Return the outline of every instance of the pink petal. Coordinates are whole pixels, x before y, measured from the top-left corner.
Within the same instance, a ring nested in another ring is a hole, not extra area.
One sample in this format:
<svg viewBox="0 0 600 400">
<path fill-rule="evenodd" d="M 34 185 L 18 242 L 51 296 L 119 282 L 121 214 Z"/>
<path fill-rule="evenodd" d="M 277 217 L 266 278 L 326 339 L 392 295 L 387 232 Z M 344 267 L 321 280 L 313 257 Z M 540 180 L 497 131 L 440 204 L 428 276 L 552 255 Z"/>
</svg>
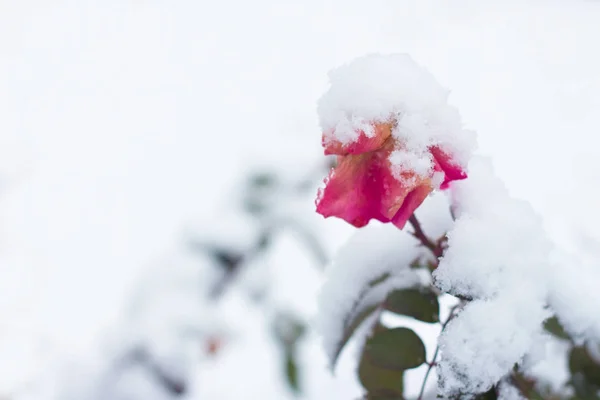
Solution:
<svg viewBox="0 0 600 400">
<path fill-rule="evenodd" d="M 401 229 L 410 216 L 432 190 L 430 178 L 420 178 L 410 171 L 402 174 L 407 177 L 415 177 L 401 182 L 393 176 L 389 159 L 389 155 L 394 149 L 394 141 L 391 137 L 379 150 L 359 155 L 338 156 L 338 166 L 329 175 L 324 189 L 320 190 L 317 199 L 317 212 L 325 217 L 336 216 L 357 227 L 361 227 L 367 224 L 372 218 L 384 222 L 392 222 Z"/>
<path fill-rule="evenodd" d="M 467 175 L 465 171 L 452 158 L 449 154 L 441 149 L 437 146 L 430 147 L 430 151 L 435 161 L 436 165 L 436 170 L 439 168 L 444 174 L 444 180 L 439 188 L 446 189 L 451 181 L 466 179 Z"/>
<path fill-rule="evenodd" d="M 431 186 L 423 184 L 416 187 L 407 195 L 402 203 L 402 205 L 391 221 L 394 225 L 400 229 L 403 229 L 406 223 L 415 211 L 423 202 L 431 192 L 432 190 Z"/>
</svg>

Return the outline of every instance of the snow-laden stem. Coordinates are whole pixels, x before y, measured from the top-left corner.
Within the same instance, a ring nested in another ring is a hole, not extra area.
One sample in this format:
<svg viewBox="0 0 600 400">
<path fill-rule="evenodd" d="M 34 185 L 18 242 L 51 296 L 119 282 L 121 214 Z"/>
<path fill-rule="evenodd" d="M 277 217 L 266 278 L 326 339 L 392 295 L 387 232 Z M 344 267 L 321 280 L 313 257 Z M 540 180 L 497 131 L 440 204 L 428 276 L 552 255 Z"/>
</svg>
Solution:
<svg viewBox="0 0 600 400">
<path fill-rule="evenodd" d="M 440 349 L 439 343 L 438 343 L 435 350 L 432 360 L 428 364 L 428 368 L 424 377 L 419 394 L 417 400 L 422 400 L 423 398 L 429 376 L 432 370 L 436 364 L 436 362 Z M 441 329 L 440 334 L 442 333 L 448 324 L 456 315 L 456 310 L 460 308 L 464 304 L 461 302 L 450 309 L 449 316 L 443 324 Z"/>
</svg>

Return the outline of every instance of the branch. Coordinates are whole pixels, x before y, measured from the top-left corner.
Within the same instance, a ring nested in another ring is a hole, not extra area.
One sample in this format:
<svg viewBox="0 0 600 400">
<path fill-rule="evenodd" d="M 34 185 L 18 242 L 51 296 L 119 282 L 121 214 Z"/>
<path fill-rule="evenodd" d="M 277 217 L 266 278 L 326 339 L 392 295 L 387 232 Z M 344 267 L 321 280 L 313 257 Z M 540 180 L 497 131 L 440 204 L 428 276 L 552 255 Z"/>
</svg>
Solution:
<svg viewBox="0 0 600 400">
<path fill-rule="evenodd" d="M 408 219 L 414 230 L 415 231 L 410 233 L 418 240 L 420 241 L 422 245 L 430 250 L 434 255 L 436 259 L 442 256 L 443 252 L 443 249 L 440 244 L 438 244 L 431 240 L 424 232 L 419 222 L 414 214 Z"/>
<path fill-rule="evenodd" d="M 522 395 L 528 399 L 543 399 L 543 396 L 535 390 L 535 381 L 533 381 L 520 374 L 516 367 L 515 367 L 512 374 L 508 380 Z"/>
<path fill-rule="evenodd" d="M 431 362 L 428 364 L 428 368 L 425 375 L 417 400 L 422 400 L 425 392 L 427 381 L 431 372 L 431 371 L 436 364 L 436 362 L 440 349 L 439 343 L 438 343 Z M 456 315 L 455 311 L 462 306 L 462 303 L 456 305 L 451 308 L 449 316 L 443 324 L 441 330 L 440 335 L 444 331 L 448 324 Z"/>
</svg>

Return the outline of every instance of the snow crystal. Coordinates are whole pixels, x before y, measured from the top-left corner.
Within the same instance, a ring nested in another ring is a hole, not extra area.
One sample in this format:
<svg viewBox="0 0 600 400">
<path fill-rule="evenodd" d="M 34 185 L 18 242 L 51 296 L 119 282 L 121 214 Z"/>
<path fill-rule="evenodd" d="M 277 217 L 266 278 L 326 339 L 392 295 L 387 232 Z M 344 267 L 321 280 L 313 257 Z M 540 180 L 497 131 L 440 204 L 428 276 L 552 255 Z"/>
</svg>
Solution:
<svg viewBox="0 0 600 400">
<path fill-rule="evenodd" d="M 422 256 L 422 248 L 417 247 L 417 242 L 412 236 L 389 225 L 377 225 L 373 224 L 359 230 L 340 250 L 327 271 L 327 278 L 319 297 L 319 311 L 317 326 L 323 338 L 324 348 L 330 360 L 334 358 L 344 334 L 345 325 L 349 316 L 351 318 L 357 307 L 361 309 L 380 303 L 391 290 L 404 287 L 409 287 L 419 283 L 421 278 L 409 267 L 413 260 Z M 369 290 L 369 284 L 386 274 L 390 276 L 386 281 Z"/>
<path fill-rule="evenodd" d="M 415 212 L 417 218 L 423 230 L 430 238 L 437 239 L 446 234 L 454 225 L 454 221 L 450 212 L 450 197 L 448 191 L 438 191 L 432 193 Z"/>
<path fill-rule="evenodd" d="M 431 180 L 431 184 L 433 188 L 438 188 L 441 186 L 445 179 L 445 175 L 443 172 L 439 171 L 435 171 L 432 175 Z"/>
<path fill-rule="evenodd" d="M 359 136 L 359 132 L 362 131 L 368 137 L 374 137 L 374 129 L 367 119 L 361 117 L 355 116 L 340 115 L 335 127 L 335 133 L 331 130 L 325 130 L 325 141 L 336 139 L 343 143 L 350 143 L 356 141 Z"/>
<path fill-rule="evenodd" d="M 392 133 L 395 139 L 401 141 L 409 151 L 418 150 L 422 152 L 429 146 L 439 144 L 452 154 L 454 160 L 464 168 L 475 146 L 475 137 L 474 133 L 464 129 L 458 111 L 447 102 L 449 91 L 441 86 L 429 72 L 414 61 L 409 55 L 403 54 L 382 55 L 378 54 L 371 54 L 356 59 L 330 72 L 329 77 L 331 88 L 319 99 L 318 108 L 321 128 L 326 135 L 335 135 L 335 139 L 345 144 L 355 141 L 358 137 L 358 131 L 364 130 L 368 122 L 386 122 L 394 119 L 396 123 Z M 372 133 L 365 131 L 367 136 Z"/>
<path fill-rule="evenodd" d="M 498 386 L 498 399 L 501 400 L 527 400 L 521 393 L 518 388 L 508 382 L 502 381 Z"/>
<path fill-rule="evenodd" d="M 445 394 L 476 393 L 487 391 L 508 373 L 533 345 L 541 329 L 541 323 L 548 315 L 539 299 L 532 299 L 529 293 L 522 293 L 518 296 L 502 296 L 492 300 L 475 301 L 468 304 L 455 320 L 450 322 L 440 339 L 440 346 L 442 350 L 442 358 L 437 369 L 441 377 L 441 387 Z"/>
<path fill-rule="evenodd" d="M 502 204 L 506 198 L 510 196 L 507 189 L 501 180 L 496 177 L 490 160 L 482 157 L 474 157 L 470 163 L 469 176 L 466 181 L 451 183 L 452 189 L 449 194 L 452 200 L 452 207 L 457 217 L 459 217 L 466 212 L 470 215 L 485 215 L 493 204 Z"/>
<path fill-rule="evenodd" d="M 426 177 L 430 175 L 433 167 L 433 162 L 431 154 L 428 152 L 423 152 L 420 154 L 403 150 L 397 150 L 392 152 L 389 158 L 392 165 L 392 171 L 395 178 L 401 181 L 406 178 L 402 177 L 402 172 L 409 170 L 414 172 L 417 175 L 421 177 Z"/>
<path fill-rule="evenodd" d="M 449 233 L 449 247 L 434 274 L 437 284 L 442 290 L 473 298 L 491 298 L 507 291 L 539 291 L 540 296 L 544 296 L 547 289 L 545 277 L 551 264 L 549 256 L 553 248 L 551 243 L 546 237 L 541 218 L 537 216 L 529 204 L 509 197 L 508 193 L 486 163 L 476 159 L 471 165 L 471 175 L 467 180 L 453 184 L 454 200 L 459 202 L 456 206 L 458 218 L 453 229 Z"/>
<path fill-rule="evenodd" d="M 447 393 L 475 393 L 487 390 L 513 368 L 530 350 L 539 334 L 543 322 L 549 315 L 546 305 L 552 261 L 550 256 L 554 247 L 546 236 L 541 220 L 526 202 L 511 198 L 499 179 L 494 174 L 489 162 L 477 158 L 470 163 L 470 179 L 452 184 L 454 207 L 458 219 L 449 234 L 448 248 L 433 275 L 436 285 L 446 292 L 474 299 L 448 327 L 441 338 L 443 353 L 439 368 L 443 390 Z"/>
<path fill-rule="evenodd" d="M 555 253 L 556 261 L 554 272 L 549 275 L 551 284 L 549 298 L 549 303 L 557 315 L 561 323 L 570 334 L 579 341 L 588 339 L 600 342 L 600 319 L 598 315 L 598 306 L 600 302 L 600 293 L 597 288 L 600 281 L 600 272 L 598 265 L 579 259 L 575 255 Z"/>
<path fill-rule="evenodd" d="M 567 397 L 568 391 L 566 385 L 570 378 L 570 372 L 568 362 L 571 345 L 568 341 L 560 339 L 548 334 L 545 334 L 540 336 L 532 350 L 529 352 L 524 361 L 521 369 L 526 376 L 533 377 L 539 382 L 543 388 L 547 388 L 553 393 L 557 394 L 562 393 Z"/>
</svg>

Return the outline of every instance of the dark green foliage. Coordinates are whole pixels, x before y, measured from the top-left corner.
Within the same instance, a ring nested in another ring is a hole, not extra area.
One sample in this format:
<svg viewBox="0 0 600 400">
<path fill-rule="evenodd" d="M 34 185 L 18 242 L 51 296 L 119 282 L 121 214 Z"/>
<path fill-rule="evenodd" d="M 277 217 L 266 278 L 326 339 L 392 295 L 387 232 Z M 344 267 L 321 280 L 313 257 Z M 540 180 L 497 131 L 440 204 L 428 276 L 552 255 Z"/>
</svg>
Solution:
<svg viewBox="0 0 600 400">
<path fill-rule="evenodd" d="M 397 290 L 389 294 L 385 304 L 385 309 L 394 313 L 412 317 L 423 322 L 434 323 L 439 322 L 439 304 L 437 295 L 433 291 L 428 288 L 411 288 L 407 289 Z"/>
<path fill-rule="evenodd" d="M 286 376 L 288 384 L 294 392 L 300 392 L 299 379 L 299 375 L 298 368 L 294 352 L 287 352 L 285 358 L 286 372 Z"/>
<path fill-rule="evenodd" d="M 361 292 L 349 313 L 345 318 L 342 338 L 338 344 L 335 353 L 330 361 L 332 368 L 336 363 L 341 352 L 358 327 L 374 312 L 379 308 L 380 304 L 365 303 L 364 300 L 373 288 L 386 281 L 390 277 L 389 273 L 385 273 L 380 276 L 372 280 Z"/>
<path fill-rule="evenodd" d="M 406 328 L 395 328 L 379 332 L 368 339 L 364 348 L 364 357 L 374 364 L 382 368 L 401 371 L 418 367 L 425 362 L 425 347 L 422 341 L 416 333 L 410 329 Z"/>
<path fill-rule="evenodd" d="M 301 387 L 300 374 L 296 358 L 298 341 L 303 337 L 306 329 L 304 323 L 288 313 L 278 313 L 273 322 L 273 331 L 278 342 L 282 348 L 284 369 L 286 380 L 290 388 L 296 393 L 300 393 Z"/>
<path fill-rule="evenodd" d="M 574 347 L 571 351 L 569 358 L 569 367 L 572 374 L 571 383 L 578 398 L 592 400 L 600 398 L 597 393 L 600 391 L 600 364 L 591 357 L 588 351 L 585 347 Z"/>
<path fill-rule="evenodd" d="M 404 371 L 400 370 L 392 370 L 383 368 L 376 365 L 367 357 L 363 353 L 358 370 L 358 375 L 361 383 L 368 392 L 367 399 L 379 400 L 388 399 L 402 399 L 403 389 L 403 379 Z"/>
<path fill-rule="evenodd" d="M 555 336 L 559 338 L 569 340 L 570 338 L 558 320 L 556 316 L 555 316 L 546 320 L 544 324 L 544 328 L 549 332 Z"/>
</svg>

